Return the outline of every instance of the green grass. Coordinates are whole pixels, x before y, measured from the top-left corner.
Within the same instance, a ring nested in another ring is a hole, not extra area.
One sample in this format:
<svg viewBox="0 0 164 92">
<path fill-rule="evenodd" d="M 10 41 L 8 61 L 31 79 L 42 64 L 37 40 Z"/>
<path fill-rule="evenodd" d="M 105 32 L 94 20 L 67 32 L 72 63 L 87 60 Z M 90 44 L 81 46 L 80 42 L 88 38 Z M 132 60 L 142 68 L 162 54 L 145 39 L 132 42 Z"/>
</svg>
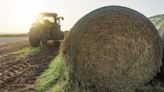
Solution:
<svg viewBox="0 0 164 92">
<path fill-rule="evenodd" d="M 16 58 L 18 60 L 24 58 L 28 57 L 26 56 L 31 56 L 35 55 L 39 53 L 43 47 L 41 45 L 40 47 L 34 48 L 25 48 L 21 50 L 17 51 L 18 54 Z"/>
<path fill-rule="evenodd" d="M 159 29 L 164 29 L 164 21 L 161 21 L 159 24 L 158 30 Z"/>
<path fill-rule="evenodd" d="M 65 71 L 63 59 L 61 56 L 62 55 L 58 55 L 49 65 L 49 68 L 37 79 L 36 84 L 36 89 L 40 92 L 64 92 L 64 87 L 69 84 L 68 83 L 68 82 L 65 75 Z"/>
<path fill-rule="evenodd" d="M 26 37 L 28 35 L 25 33 L 23 34 L 0 34 L 0 37 Z"/>
<path fill-rule="evenodd" d="M 164 17 L 159 17 L 161 18 L 156 18 L 150 19 L 157 29 L 157 30 L 161 31 L 159 30 L 164 29 L 164 20 L 163 22 Z"/>
</svg>

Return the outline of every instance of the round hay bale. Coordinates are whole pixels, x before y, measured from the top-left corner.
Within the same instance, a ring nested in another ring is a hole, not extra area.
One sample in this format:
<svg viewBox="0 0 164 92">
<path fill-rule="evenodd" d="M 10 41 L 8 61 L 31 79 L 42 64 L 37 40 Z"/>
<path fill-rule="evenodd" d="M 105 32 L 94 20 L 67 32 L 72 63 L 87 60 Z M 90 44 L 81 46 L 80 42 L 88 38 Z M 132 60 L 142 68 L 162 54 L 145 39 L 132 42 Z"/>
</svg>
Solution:
<svg viewBox="0 0 164 92">
<path fill-rule="evenodd" d="M 73 27 L 67 36 L 64 40 L 61 46 L 62 52 L 65 59 L 65 63 L 71 79 L 75 79 L 79 81 L 82 85 L 88 88 L 93 87 L 102 92 L 109 92 L 110 90 L 125 89 L 131 88 L 144 85 L 144 84 L 149 82 L 156 74 L 159 70 L 161 63 L 162 56 L 162 52 L 161 39 L 154 26 L 146 17 L 139 13 L 135 11 L 128 8 L 117 6 L 107 6 L 109 7 L 104 7 L 91 12 L 79 20 Z"/>
<path fill-rule="evenodd" d="M 164 49 L 164 15 L 155 15 L 157 16 L 150 17 L 150 19 L 155 26 L 162 40 L 163 47 Z M 163 78 L 164 78 L 164 56 L 162 62 L 163 63 L 161 67 L 161 72 L 159 74 L 160 77 Z M 163 52 L 164 54 L 164 51 Z"/>
</svg>

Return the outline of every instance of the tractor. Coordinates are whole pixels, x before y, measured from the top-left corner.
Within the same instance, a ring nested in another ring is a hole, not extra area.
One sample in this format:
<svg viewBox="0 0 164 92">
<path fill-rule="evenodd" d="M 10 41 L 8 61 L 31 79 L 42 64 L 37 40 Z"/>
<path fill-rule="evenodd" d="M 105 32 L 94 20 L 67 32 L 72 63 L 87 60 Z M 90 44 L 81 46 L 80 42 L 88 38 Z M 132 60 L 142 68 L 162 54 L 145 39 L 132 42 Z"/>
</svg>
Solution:
<svg viewBox="0 0 164 92">
<path fill-rule="evenodd" d="M 32 25 L 29 31 L 29 41 L 31 46 L 34 47 L 38 47 L 42 42 L 42 44 L 46 44 L 49 40 L 53 40 L 53 42 L 55 46 L 59 46 L 60 45 L 60 41 L 64 38 L 63 33 L 60 28 L 60 19 L 64 20 L 63 19 L 65 18 L 61 17 L 57 17 L 59 16 L 55 13 L 41 12 L 43 13 L 39 13 L 37 16 L 35 21 Z"/>
</svg>

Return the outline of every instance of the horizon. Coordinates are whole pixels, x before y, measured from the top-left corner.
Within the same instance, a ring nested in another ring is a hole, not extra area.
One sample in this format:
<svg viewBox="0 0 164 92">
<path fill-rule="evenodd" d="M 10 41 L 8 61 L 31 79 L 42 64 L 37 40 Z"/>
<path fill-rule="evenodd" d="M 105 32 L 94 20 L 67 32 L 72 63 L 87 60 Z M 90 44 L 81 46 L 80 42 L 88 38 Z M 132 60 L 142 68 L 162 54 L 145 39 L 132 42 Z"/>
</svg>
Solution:
<svg viewBox="0 0 164 92">
<path fill-rule="evenodd" d="M 109 0 L 111 1 L 105 0 L 102 1 L 98 0 L 91 0 L 89 1 L 85 0 L 81 1 L 73 0 L 48 0 L 23 0 L 12 0 L 14 1 L 8 0 L 0 0 L 0 9 L 1 13 L 0 18 L 0 34 L 11 34 L 28 33 L 30 27 L 32 23 L 33 20 L 34 22 L 35 15 L 40 12 L 52 12 L 56 13 L 60 16 L 63 16 L 65 20 L 61 21 L 61 29 L 62 31 L 69 30 L 72 28 L 75 23 L 82 17 L 88 13 L 96 9 L 107 6 L 114 5 L 120 6 L 127 7 L 131 9 L 135 10 L 141 13 L 147 17 L 150 17 L 161 14 L 164 14 L 164 5 L 163 7 L 164 1 L 162 0 L 158 0 L 158 2 L 154 0 L 139 0 L 135 1 L 127 0 Z"/>
</svg>

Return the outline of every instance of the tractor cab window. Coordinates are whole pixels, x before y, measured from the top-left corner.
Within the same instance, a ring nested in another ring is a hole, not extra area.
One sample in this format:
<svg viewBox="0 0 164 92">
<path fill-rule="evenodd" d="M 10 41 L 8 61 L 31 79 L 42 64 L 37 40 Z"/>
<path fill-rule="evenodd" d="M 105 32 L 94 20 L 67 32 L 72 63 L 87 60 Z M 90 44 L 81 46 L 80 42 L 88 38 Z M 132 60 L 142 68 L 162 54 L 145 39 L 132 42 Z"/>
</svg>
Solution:
<svg viewBox="0 0 164 92">
<path fill-rule="evenodd" d="M 43 17 L 43 21 L 44 23 L 47 22 L 55 23 L 55 21 L 53 17 Z"/>
<path fill-rule="evenodd" d="M 36 18 L 36 22 L 39 23 L 44 24 L 49 22 L 50 23 L 56 23 L 56 20 L 54 20 L 54 17 L 50 16 L 39 16 Z"/>
</svg>

